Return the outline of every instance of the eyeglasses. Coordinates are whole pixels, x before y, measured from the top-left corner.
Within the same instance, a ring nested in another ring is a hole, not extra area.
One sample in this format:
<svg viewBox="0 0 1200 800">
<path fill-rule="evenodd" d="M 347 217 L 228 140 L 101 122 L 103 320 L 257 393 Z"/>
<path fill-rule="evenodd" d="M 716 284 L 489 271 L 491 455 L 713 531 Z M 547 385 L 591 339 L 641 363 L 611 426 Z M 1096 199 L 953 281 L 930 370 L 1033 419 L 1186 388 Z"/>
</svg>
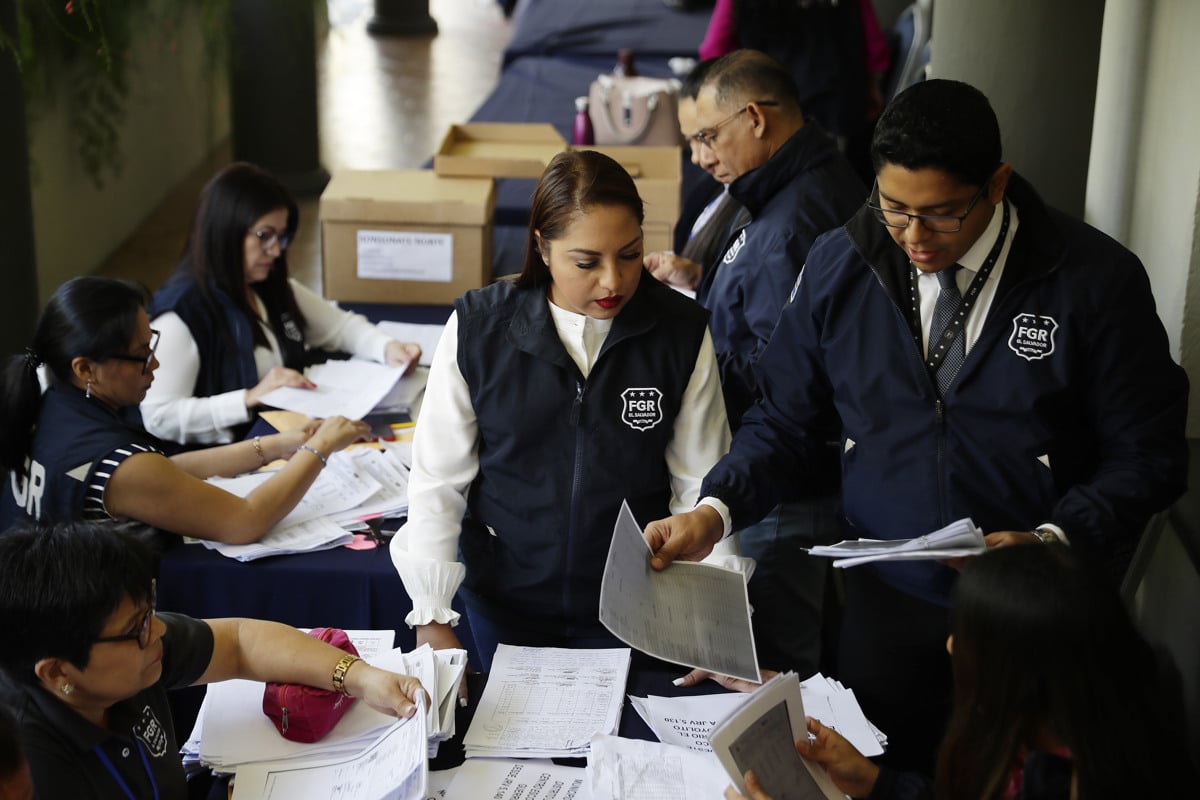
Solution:
<svg viewBox="0 0 1200 800">
<path fill-rule="evenodd" d="M 737 111 L 709 127 L 701 130 L 689 138 L 700 146 L 706 146 L 711 148 L 714 144 L 720 129 L 748 110 L 749 103 Z M 752 101 L 755 105 L 771 107 L 779 105 L 776 101 Z"/>
<path fill-rule="evenodd" d="M 152 579 L 149 596 L 149 606 L 138 627 L 134 632 L 113 636 L 95 638 L 94 643 L 102 643 L 132 641 L 136 641 L 141 649 L 145 649 L 149 642 L 151 623 L 156 615 L 156 579 Z"/>
<path fill-rule="evenodd" d="M 899 229 L 907 229 L 913 220 L 918 220 L 929 231 L 935 233 L 956 233 L 961 231 L 963 221 L 968 217 L 991 183 L 991 176 L 983 183 L 968 204 L 962 215 L 938 215 L 916 214 L 883 208 L 878 205 L 878 181 L 874 185 L 869 199 L 875 199 L 875 203 L 868 202 L 867 206 L 873 211 L 877 219 L 887 227 Z"/>
<path fill-rule="evenodd" d="M 151 329 L 151 339 L 149 345 L 149 353 L 145 356 L 138 356 L 127 354 L 116 354 L 108 356 L 108 358 L 142 364 L 142 375 L 146 374 L 154 357 L 160 335 L 159 331 Z"/>
<path fill-rule="evenodd" d="M 286 231 L 280 232 L 271 227 L 264 228 L 252 231 L 252 235 L 257 239 L 260 248 L 264 254 L 267 254 L 273 246 L 278 245 L 281 253 L 287 250 L 291 240 L 291 235 Z"/>
</svg>

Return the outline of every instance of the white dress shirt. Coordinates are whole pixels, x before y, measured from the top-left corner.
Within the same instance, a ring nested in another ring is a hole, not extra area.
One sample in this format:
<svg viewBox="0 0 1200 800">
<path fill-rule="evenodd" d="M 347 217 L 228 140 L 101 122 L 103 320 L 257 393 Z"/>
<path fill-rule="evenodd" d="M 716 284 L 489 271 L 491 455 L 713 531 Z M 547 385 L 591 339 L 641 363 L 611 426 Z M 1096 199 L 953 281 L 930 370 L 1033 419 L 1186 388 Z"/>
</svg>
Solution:
<svg viewBox="0 0 1200 800">
<path fill-rule="evenodd" d="M 214 444 L 232 442 L 235 427 L 249 421 L 253 415 L 246 403 L 246 387 L 207 397 L 193 396 L 200 367 L 200 353 L 189 328 L 175 312 L 167 312 L 155 318 L 151 325 L 161 333 L 156 354 L 160 363 L 141 407 L 144 426 L 151 433 L 165 440 L 186 443 Z M 292 279 L 290 283 L 298 307 L 305 318 L 304 335 L 308 347 L 344 351 L 360 357 L 383 362 L 390 338 L 361 315 L 344 311 Z M 254 293 L 255 310 L 269 347 L 257 346 L 253 352 L 259 381 L 274 367 L 284 363 L 275 333 L 265 321 L 267 312 L 260 298 Z"/>
<path fill-rule="evenodd" d="M 435 622 L 456 624 L 460 615 L 451 609 L 451 600 L 465 576 L 465 567 L 456 560 L 462 520 L 467 506 L 467 492 L 478 471 L 478 425 L 468 386 L 457 363 L 458 339 L 456 314 L 451 314 L 432 360 L 428 382 L 414 439 L 413 464 L 409 482 L 409 519 L 392 540 L 391 556 L 414 606 L 404 621 L 411 626 Z M 671 513 L 678 513 L 693 508 L 703 476 L 728 450 L 730 435 L 711 335 L 706 332 L 674 426 L 673 437 L 665 455 L 672 485 Z M 551 316 L 563 345 L 586 378 L 613 323 L 569 312 L 550 303 Z"/>
</svg>

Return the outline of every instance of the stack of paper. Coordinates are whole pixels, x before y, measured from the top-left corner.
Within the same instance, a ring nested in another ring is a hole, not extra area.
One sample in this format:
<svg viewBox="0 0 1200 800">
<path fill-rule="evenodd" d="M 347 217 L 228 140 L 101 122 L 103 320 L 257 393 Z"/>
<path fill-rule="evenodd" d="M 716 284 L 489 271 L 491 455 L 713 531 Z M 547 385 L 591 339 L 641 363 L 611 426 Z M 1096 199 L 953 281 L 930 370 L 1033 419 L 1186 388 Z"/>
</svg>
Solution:
<svg viewBox="0 0 1200 800">
<path fill-rule="evenodd" d="M 586 771 L 591 800 L 673 800 L 678 797 L 693 800 L 722 800 L 728 781 L 720 762 L 712 753 L 697 753 L 682 747 L 610 736 L 598 736 L 593 741 Z"/>
<path fill-rule="evenodd" d="M 593 736 L 617 732 L 631 654 L 627 648 L 587 650 L 501 646 L 497 648 L 487 684 L 463 743 L 467 757 L 528 758 L 580 757 L 586 755 Z"/>
<path fill-rule="evenodd" d="M 198 761 L 219 772 L 238 773 L 249 764 L 286 762 L 297 768 L 323 762 L 357 757 L 396 724 L 396 718 L 370 708 L 366 703 L 357 701 L 326 737 L 310 745 L 284 739 L 262 711 L 263 682 L 236 680 L 210 685 L 192 734 L 183 749 L 185 762 Z M 422 759 L 436 752 L 437 743 L 454 736 L 454 704 L 466 661 L 465 650 L 432 651 L 427 645 L 409 653 L 391 648 L 394 631 L 347 631 L 363 659 L 373 665 L 419 678 L 433 701 L 424 711 L 420 746 Z"/>
<path fill-rule="evenodd" d="M 836 567 L 848 567 L 880 560 L 918 560 L 941 559 L 977 555 L 985 551 L 986 547 L 982 531 L 968 518 L 963 518 L 935 532 L 912 539 L 896 540 L 880 540 L 864 539 L 843 541 L 833 545 L 808 548 L 810 554 L 816 556 L 827 556 L 837 559 L 832 563 Z"/>
<path fill-rule="evenodd" d="M 352 419 L 360 419 L 365 416 L 392 392 L 407 365 L 394 367 L 358 358 L 330 361 L 307 368 L 305 374 L 316 388 L 279 387 L 261 397 L 263 404 L 302 413 L 314 418 L 322 418 L 340 415 Z"/>
<path fill-rule="evenodd" d="M 585 771 L 583 767 L 559 766 L 548 760 L 471 759 L 454 770 L 455 774 L 441 797 L 445 800 L 479 800 L 484 797 L 490 800 L 589 800 L 585 786 Z"/>
<path fill-rule="evenodd" d="M 407 510 L 408 469 L 402 460 L 405 450 L 360 448 L 331 454 L 328 467 L 322 471 L 296 507 L 256 543 L 245 545 L 232 545 L 206 540 L 201 543 L 228 557 L 244 561 L 280 554 L 315 551 L 343 545 L 352 540 L 351 530 L 361 529 L 363 519 L 370 517 L 403 515 Z M 262 471 L 231 478 L 210 478 L 209 483 L 244 498 L 275 473 Z"/>
<path fill-rule="evenodd" d="M 679 697 L 650 696 L 643 698 L 633 696 L 629 698 L 635 709 L 660 741 L 700 752 L 712 752 L 708 739 L 712 728 L 721 720 L 730 716 L 752 696 L 747 693 L 732 693 Z M 800 684 L 805 713 L 840 733 L 867 756 L 881 755 L 887 737 L 867 720 L 853 693 L 838 682 L 817 673 Z"/>
</svg>

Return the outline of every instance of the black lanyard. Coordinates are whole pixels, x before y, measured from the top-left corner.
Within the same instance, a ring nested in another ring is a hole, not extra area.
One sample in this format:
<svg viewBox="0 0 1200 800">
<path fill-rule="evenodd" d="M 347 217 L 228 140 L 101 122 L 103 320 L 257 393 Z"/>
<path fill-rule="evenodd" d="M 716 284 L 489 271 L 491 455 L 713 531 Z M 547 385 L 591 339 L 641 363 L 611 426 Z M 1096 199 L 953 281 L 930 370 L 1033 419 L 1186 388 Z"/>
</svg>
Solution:
<svg viewBox="0 0 1200 800">
<path fill-rule="evenodd" d="M 982 265 L 963 296 L 951 322 L 945 329 L 953 334 L 947 345 L 951 344 L 962 332 L 970 312 L 998 260 L 1006 239 L 1010 221 L 1010 213 L 1007 201 L 1002 199 L 1003 213 L 1001 228 L 996 240 Z M 923 337 L 918 286 L 918 270 L 914 265 L 910 270 L 911 323 L 914 339 L 919 350 L 923 348 Z M 932 348 L 932 352 L 926 357 L 926 366 L 934 375 L 950 349 L 948 346 L 943 348 Z"/>
</svg>

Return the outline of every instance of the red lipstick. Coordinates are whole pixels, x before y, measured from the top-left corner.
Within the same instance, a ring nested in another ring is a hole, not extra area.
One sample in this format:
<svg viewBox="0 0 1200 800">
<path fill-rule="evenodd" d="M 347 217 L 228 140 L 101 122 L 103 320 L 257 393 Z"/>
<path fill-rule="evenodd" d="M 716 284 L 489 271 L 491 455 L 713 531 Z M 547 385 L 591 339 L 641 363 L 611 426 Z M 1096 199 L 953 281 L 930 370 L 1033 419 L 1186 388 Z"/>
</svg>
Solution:
<svg viewBox="0 0 1200 800">
<path fill-rule="evenodd" d="M 595 302 L 603 309 L 610 310 L 618 307 L 623 300 L 623 296 L 619 295 L 614 295 L 608 297 L 597 299 Z"/>
</svg>

